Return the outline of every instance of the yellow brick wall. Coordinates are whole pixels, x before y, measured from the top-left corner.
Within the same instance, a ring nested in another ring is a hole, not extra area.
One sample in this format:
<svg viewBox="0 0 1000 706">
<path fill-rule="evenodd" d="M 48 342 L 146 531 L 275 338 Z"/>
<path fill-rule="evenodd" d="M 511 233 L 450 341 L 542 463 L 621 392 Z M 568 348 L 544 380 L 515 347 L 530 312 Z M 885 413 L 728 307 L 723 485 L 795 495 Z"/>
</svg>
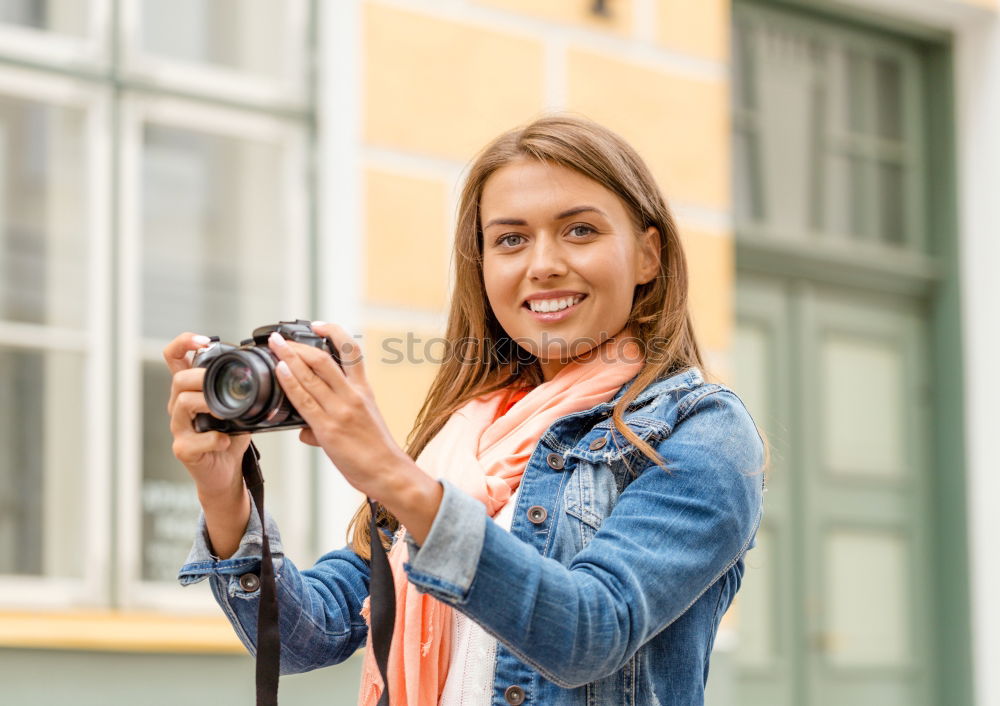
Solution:
<svg viewBox="0 0 1000 706">
<path fill-rule="evenodd" d="M 373 3 L 366 5 L 364 36 L 365 141 L 381 147 L 466 161 L 493 136 L 535 115 L 543 106 L 542 72 L 544 47 L 539 39 L 436 17 L 433 12 L 434 3 L 427 2 L 428 13 L 415 13 Z"/>
<path fill-rule="evenodd" d="M 670 50 L 698 57 L 727 62 L 729 53 L 730 22 L 731 0 L 658 0 L 657 27 L 657 39 L 662 45 Z"/>
<path fill-rule="evenodd" d="M 435 345 L 435 341 L 440 341 L 441 332 L 430 329 L 422 329 L 402 325 L 395 328 L 371 325 L 365 328 L 362 339 L 366 371 L 381 413 L 395 440 L 401 447 L 405 448 L 405 441 L 432 381 L 435 368 L 434 362 L 442 357 L 442 345 Z"/>
<path fill-rule="evenodd" d="M 648 66 L 579 48 L 572 48 L 569 57 L 569 108 L 601 122 L 619 133 L 635 147 L 650 167 L 669 200 L 726 211 L 729 203 L 729 139 L 728 88 L 721 80 L 708 81 L 679 76 L 661 68 Z"/>
<path fill-rule="evenodd" d="M 715 372 L 724 377 L 733 324 L 732 303 L 734 256 L 732 234 L 717 224 L 728 222 L 731 202 L 728 83 L 730 0 L 607 0 L 610 16 L 599 17 L 590 12 L 594 0 L 468 0 L 462 3 L 367 1 L 363 13 L 363 133 L 366 149 L 379 155 L 378 163 L 365 165 L 365 302 L 370 313 L 364 325 L 369 373 L 381 407 L 397 440 L 405 438 L 433 375 L 434 364 L 428 361 L 399 364 L 378 360 L 379 337 L 405 335 L 408 314 L 417 315 L 424 336 L 440 335 L 426 325 L 428 317 L 443 316 L 449 291 L 448 257 L 458 181 L 463 167 L 486 142 L 503 131 L 554 108 L 583 114 L 611 127 L 631 142 L 648 162 L 678 216 L 692 274 L 691 297 L 695 326 Z M 397 164 L 427 166 L 423 172 L 397 168 Z"/>
<path fill-rule="evenodd" d="M 447 255 L 451 239 L 448 209 L 448 185 L 440 180 L 397 174 L 369 167 L 365 175 L 366 232 L 365 249 L 365 299 L 371 304 L 409 309 L 442 310 L 446 305 L 448 276 Z"/>
</svg>

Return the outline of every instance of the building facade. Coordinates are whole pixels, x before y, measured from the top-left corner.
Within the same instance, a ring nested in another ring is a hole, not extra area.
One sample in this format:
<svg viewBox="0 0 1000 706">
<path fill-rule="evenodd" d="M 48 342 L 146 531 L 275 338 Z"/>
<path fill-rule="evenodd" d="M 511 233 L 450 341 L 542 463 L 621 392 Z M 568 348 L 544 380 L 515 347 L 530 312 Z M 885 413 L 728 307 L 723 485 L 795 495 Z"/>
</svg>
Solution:
<svg viewBox="0 0 1000 706">
<path fill-rule="evenodd" d="M 717 640 L 708 698 L 712 704 L 1000 704 L 1000 612 L 988 591 L 1000 578 L 991 560 L 992 510 L 1000 497 L 990 441 L 1000 380 L 988 355 L 1000 342 L 996 187 L 1000 179 L 1000 9 L 994 0 L 698 0 L 352 0 L 263 3 L 133 0 L 9 0 L 0 3 L 0 324 L 0 669 L 11 703 L 54 704 L 176 703 L 193 691 L 223 703 L 252 698 L 253 666 L 202 584 L 181 590 L 172 579 L 189 546 L 198 507 L 192 484 L 171 454 L 165 409 L 169 378 L 158 351 L 177 332 L 190 330 L 236 342 L 261 324 L 297 316 L 336 321 L 360 337 L 379 408 L 402 445 L 433 374 L 452 275 L 448 258 L 460 182 L 471 156 L 496 134 L 548 110 L 570 110 L 603 122 L 629 140 L 648 161 L 678 219 L 691 271 L 693 316 L 710 376 L 737 389 L 770 439 L 773 455 L 764 526 L 741 594 Z M 277 434 L 262 441 L 269 505 L 299 566 L 344 543 L 344 529 L 360 498 L 310 449 Z M 355 698 L 359 660 L 281 682 L 286 703 L 343 703 Z"/>
</svg>

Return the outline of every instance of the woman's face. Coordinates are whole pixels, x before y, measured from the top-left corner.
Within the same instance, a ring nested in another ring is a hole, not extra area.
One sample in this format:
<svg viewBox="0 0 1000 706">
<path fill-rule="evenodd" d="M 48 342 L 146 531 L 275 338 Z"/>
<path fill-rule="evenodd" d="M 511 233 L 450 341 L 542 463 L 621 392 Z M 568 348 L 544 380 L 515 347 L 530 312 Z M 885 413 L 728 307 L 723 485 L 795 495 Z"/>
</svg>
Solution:
<svg viewBox="0 0 1000 706">
<path fill-rule="evenodd" d="M 523 158 L 495 171 L 484 184 L 480 205 L 484 258 L 483 267 L 487 298 L 498 321 L 515 343 L 540 359 L 545 380 L 551 379 L 567 362 L 622 331 L 631 310 L 635 286 L 651 281 L 659 271 L 659 235 L 654 226 L 637 236 L 625 205 L 618 196 L 594 180 L 566 167 Z"/>
</svg>

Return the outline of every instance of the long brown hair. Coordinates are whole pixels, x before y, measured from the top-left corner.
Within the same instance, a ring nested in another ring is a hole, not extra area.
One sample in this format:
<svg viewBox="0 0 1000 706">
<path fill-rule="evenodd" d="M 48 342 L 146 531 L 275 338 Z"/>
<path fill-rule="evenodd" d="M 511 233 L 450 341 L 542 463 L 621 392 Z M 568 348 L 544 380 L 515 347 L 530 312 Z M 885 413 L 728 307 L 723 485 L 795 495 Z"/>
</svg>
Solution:
<svg viewBox="0 0 1000 706">
<path fill-rule="evenodd" d="M 670 211 L 649 169 L 632 147 L 614 132 L 590 120 L 566 114 L 544 116 L 525 126 L 504 133 L 484 148 L 473 161 L 461 193 L 453 254 L 456 275 L 445 336 L 447 351 L 407 439 L 406 453 L 414 460 L 456 409 L 472 398 L 512 385 L 534 387 L 544 380 L 537 358 L 519 349 L 500 325 L 489 306 L 483 278 L 483 243 L 479 207 L 484 184 L 494 172 L 516 160 L 529 158 L 567 167 L 591 178 L 620 197 L 631 216 L 637 236 L 654 226 L 660 234 L 660 272 L 652 281 L 636 287 L 630 316 L 626 324 L 646 353 L 645 363 L 631 385 L 614 406 L 612 418 L 616 429 L 654 463 L 665 467 L 657 452 L 624 423 L 623 412 L 650 383 L 693 366 L 705 369 L 688 312 L 688 271 L 679 235 Z M 370 510 L 365 502 L 352 519 L 348 532 L 355 553 L 369 558 Z M 395 519 L 380 507 L 377 523 L 393 531 L 399 526 Z"/>
</svg>

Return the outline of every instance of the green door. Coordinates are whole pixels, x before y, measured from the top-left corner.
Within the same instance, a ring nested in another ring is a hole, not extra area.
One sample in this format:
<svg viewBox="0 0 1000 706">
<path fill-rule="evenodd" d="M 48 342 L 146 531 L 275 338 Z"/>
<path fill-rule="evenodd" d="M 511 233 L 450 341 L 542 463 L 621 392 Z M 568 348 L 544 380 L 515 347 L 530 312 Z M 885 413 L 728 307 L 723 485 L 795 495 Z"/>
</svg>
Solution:
<svg viewBox="0 0 1000 706">
<path fill-rule="evenodd" d="M 773 706 L 929 705 L 934 670 L 926 648 L 930 634 L 929 555 L 926 485 L 930 430 L 925 330 L 921 312 L 909 299 L 793 279 L 746 274 L 739 277 L 735 383 L 772 445 L 773 460 L 768 482 L 765 517 L 757 546 L 750 554 L 744 589 L 739 598 L 738 703 Z"/>
<path fill-rule="evenodd" d="M 737 242 L 736 335 L 733 352 L 733 382 L 771 443 L 772 455 L 763 523 L 736 606 L 739 638 L 735 651 L 734 703 L 749 706 L 931 706 L 938 676 L 932 568 L 935 541 L 929 493 L 935 430 L 930 415 L 930 314 L 939 266 L 925 208 L 930 193 L 923 107 L 927 93 L 926 47 L 904 36 L 792 9 L 786 4 L 745 1 L 734 5 L 733 57 L 734 203 Z"/>
</svg>

